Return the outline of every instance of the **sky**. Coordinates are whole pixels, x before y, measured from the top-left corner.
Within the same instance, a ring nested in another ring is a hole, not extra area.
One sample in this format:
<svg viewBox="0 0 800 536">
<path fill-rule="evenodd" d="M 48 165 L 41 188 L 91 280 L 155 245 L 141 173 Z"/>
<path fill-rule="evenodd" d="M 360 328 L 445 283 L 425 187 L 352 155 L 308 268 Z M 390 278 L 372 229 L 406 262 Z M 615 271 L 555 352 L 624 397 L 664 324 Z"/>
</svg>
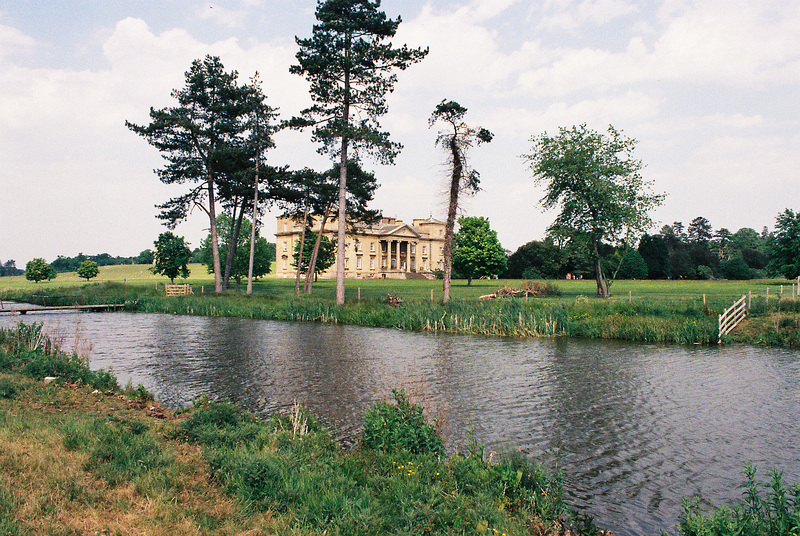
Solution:
<svg viewBox="0 0 800 536">
<path fill-rule="evenodd" d="M 436 130 L 427 128 L 429 115 L 442 99 L 455 100 L 468 109 L 466 122 L 492 130 L 495 140 L 470 151 L 470 165 L 480 173 L 482 191 L 462 203 L 462 215 L 487 217 L 504 247 L 512 251 L 528 241 L 543 238 L 556 213 L 541 210 L 542 189 L 536 186 L 522 155 L 530 152 L 532 136 L 584 123 L 601 132 L 611 125 L 638 141 L 635 152 L 654 191 L 667 194 L 664 204 L 651 213 L 658 226 L 705 216 L 714 229 L 773 228 L 776 216 L 787 208 L 800 209 L 800 1 L 785 0 L 383 0 L 381 7 L 391 18 L 403 18 L 393 44 L 430 48 L 426 59 L 400 73 L 381 124 L 405 148 L 392 166 L 366 161 L 381 183 L 371 207 L 403 220 L 445 216 L 446 156 L 435 144 Z M 156 149 L 125 127 L 125 120 L 146 125 L 149 109 L 175 105 L 171 92 L 184 85 L 184 74 L 194 59 L 217 54 L 227 70 L 237 70 L 243 83 L 258 70 L 269 102 L 286 120 L 310 104 L 306 80 L 289 72 L 297 51 L 295 36 L 309 37 L 314 23 L 315 0 L 0 0 L 0 261 L 15 260 L 18 268 L 34 257 L 104 253 L 130 257 L 149 247 L 164 229 L 155 207 L 183 190 L 160 183 L 154 172 L 164 162 Z M 269 164 L 328 169 L 330 160 L 318 154 L 308 132 L 283 131 L 267 157 Z M 175 230 L 195 247 L 207 233 L 208 217 L 197 209 Z M 274 241 L 276 212 L 265 219 L 262 234 Z"/>
</svg>

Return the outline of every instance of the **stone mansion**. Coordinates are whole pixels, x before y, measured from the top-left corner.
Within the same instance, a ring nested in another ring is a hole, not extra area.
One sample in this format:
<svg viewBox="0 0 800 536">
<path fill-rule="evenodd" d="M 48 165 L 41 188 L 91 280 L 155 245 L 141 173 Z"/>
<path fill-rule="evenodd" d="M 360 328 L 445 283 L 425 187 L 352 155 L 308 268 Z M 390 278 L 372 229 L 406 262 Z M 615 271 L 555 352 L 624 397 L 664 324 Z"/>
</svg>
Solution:
<svg viewBox="0 0 800 536">
<path fill-rule="evenodd" d="M 410 225 L 394 218 L 383 217 L 380 222 L 372 225 L 358 224 L 348 232 L 346 239 L 345 262 L 345 278 L 357 279 L 388 278 L 394 279 L 433 278 L 433 270 L 442 270 L 445 223 L 434 219 L 414 219 Z M 296 245 L 301 239 L 302 223 L 280 216 L 277 220 L 276 245 L 276 276 L 286 278 L 295 277 L 293 253 Z M 337 219 L 326 224 L 324 235 L 336 243 Z M 324 278 L 334 278 L 336 273 L 336 263 L 318 276 Z M 310 228 L 315 234 L 319 232 L 321 218 L 314 218 Z"/>
</svg>

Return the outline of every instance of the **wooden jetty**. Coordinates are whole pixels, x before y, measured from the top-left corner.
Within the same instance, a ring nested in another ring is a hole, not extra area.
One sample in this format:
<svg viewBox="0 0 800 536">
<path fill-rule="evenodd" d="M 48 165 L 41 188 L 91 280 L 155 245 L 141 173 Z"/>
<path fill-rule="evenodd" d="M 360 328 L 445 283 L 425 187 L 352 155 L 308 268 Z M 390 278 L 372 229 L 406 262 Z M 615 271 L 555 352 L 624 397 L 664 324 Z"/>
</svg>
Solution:
<svg viewBox="0 0 800 536">
<path fill-rule="evenodd" d="M 0 308 L 0 313 L 7 313 L 24 315 L 30 313 L 37 313 L 61 310 L 86 311 L 95 312 L 99 312 L 118 309 L 124 307 L 124 304 L 100 304 L 96 305 L 75 305 L 53 306 L 42 306 L 36 307 L 22 306 L 11 308 Z"/>
</svg>

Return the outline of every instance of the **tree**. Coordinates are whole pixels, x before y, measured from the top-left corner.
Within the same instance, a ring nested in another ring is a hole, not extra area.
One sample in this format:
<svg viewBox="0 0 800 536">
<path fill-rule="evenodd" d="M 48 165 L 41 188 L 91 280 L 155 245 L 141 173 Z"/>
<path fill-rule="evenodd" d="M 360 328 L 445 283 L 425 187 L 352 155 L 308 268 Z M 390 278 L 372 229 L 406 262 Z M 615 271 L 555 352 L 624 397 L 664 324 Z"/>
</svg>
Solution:
<svg viewBox="0 0 800 536">
<path fill-rule="evenodd" d="M 26 263 L 25 274 L 26 279 L 37 283 L 46 279 L 50 280 L 56 277 L 56 271 L 42 258 L 34 258 Z"/>
<path fill-rule="evenodd" d="M 747 280 L 751 278 L 751 270 L 750 268 L 742 257 L 736 257 L 728 261 L 722 262 L 720 265 L 720 271 L 725 278 L 733 280 Z"/>
<path fill-rule="evenodd" d="M 462 120 L 468 110 L 455 101 L 444 100 L 436 106 L 429 120 L 429 128 L 440 122 L 445 124 L 445 129 L 438 133 L 436 144 L 444 149 L 451 169 L 449 185 L 449 197 L 447 218 L 445 224 L 443 260 L 443 302 L 447 303 L 450 298 L 450 287 L 452 272 L 453 238 L 456 216 L 459 205 L 459 195 L 462 191 L 468 195 L 474 195 L 479 189 L 479 173 L 468 166 L 467 153 L 473 144 L 489 143 L 494 135 L 483 127 L 471 128 Z"/>
<path fill-rule="evenodd" d="M 789 279 L 800 277 L 800 214 L 789 209 L 785 211 L 777 216 L 775 230 L 769 242 L 769 254 L 770 260 L 768 266 L 769 273 L 780 274 Z"/>
<path fill-rule="evenodd" d="M 507 271 L 505 277 L 517 279 L 523 278 L 528 279 L 554 279 L 562 276 L 563 260 L 562 250 L 549 238 L 542 241 L 531 241 L 519 247 L 507 260 Z"/>
<path fill-rule="evenodd" d="M 79 277 L 84 278 L 88 281 L 92 278 L 96 277 L 99 273 L 98 264 L 94 261 L 90 260 L 86 260 L 81 263 L 76 272 Z"/>
<path fill-rule="evenodd" d="M 492 230 L 488 219 L 483 217 L 463 217 L 458 220 L 459 230 L 454 236 L 453 269 L 467 279 L 469 287 L 474 277 L 495 276 L 502 274 L 507 269 L 507 258 L 504 250 L 498 240 L 496 231 Z"/>
<path fill-rule="evenodd" d="M 158 238 L 154 243 L 154 266 L 150 269 L 157 274 L 162 274 L 169 278 L 171 283 L 174 283 L 174 279 L 180 274 L 183 279 L 189 278 L 190 271 L 187 265 L 191 257 L 191 251 L 183 237 L 178 237 L 169 231 L 160 234 Z"/>
<path fill-rule="evenodd" d="M 560 206 L 560 212 L 552 226 L 567 229 L 574 233 L 587 237 L 595 262 L 595 273 L 598 296 L 609 297 L 609 285 L 601 267 L 601 242 L 630 244 L 653 225 L 648 212 L 663 201 L 664 195 L 650 193 L 650 183 L 639 174 L 644 165 L 632 155 L 637 141 L 626 137 L 612 126 L 608 127 L 606 135 L 590 130 L 583 124 L 572 128 L 560 128 L 558 136 L 550 136 L 546 133 L 531 138 L 533 152 L 521 156 L 529 162 L 536 184 L 545 186 L 546 193 L 541 201 L 545 210 Z"/>
<path fill-rule="evenodd" d="M 703 217 L 696 217 L 691 222 L 687 229 L 688 239 L 691 242 L 699 242 L 706 243 L 712 239 L 713 235 L 713 229 L 709 221 Z"/>
<path fill-rule="evenodd" d="M 215 291 L 222 292 L 223 278 L 218 249 L 218 233 L 216 227 L 217 203 L 231 200 L 232 196 L 241 195 L 241 183 L 251 184 L 247 170 L 254 166 L 255 151 L 269 144 L 252 142 L 253 135 L 269 136 L 269 129 L 255 133 L 250 128 L 253 111 L 262 107 L 268 114 L 273 110 L 264 104 L 265 97 L 257 86 L 237 84 L 237 71 L 226 72 L 219 58 L 210 55 L 201 60 L 195 60 L 185 75 L 185 87 L 171 92 L 179 105 L 158 110 L 150 109 L 150 125 L 140 126 L 126 121 L 126 126 L 160 151 L 167 164 L 156 172 L 160 180 L 167 184 L 192 184 L 188 192 L 157 206 L 161 211 L 159 216 L 171 230 L 186 217 L 193 207 L 201 209 L 209 218 L 212 241 L 215 283 Z"/>
<path fill-rule="evenodd" d="M 395 69 L 404 70 L 410 65 L 419 61 L 427 54 L 427 49 L 394 48 L 387 40 L 395 35 L 401 19 L 392 20 L 379 10 L 381 0 L 318 0 L 316 12 L 317 23 L 313 28 L 312 37 L 305 39 L 295 38 L 300 50 L 295 56 L 299 64 L 291 66 L 290 72 L 303 76 L 311 83 L 310 91 L 314 105 L 301 113 L 302 117 L 293 119 L 289 124 L 300 128 L 313 126 L 313 139 L 322 143 L 321 152 L 337 156 L 340 164 L 337 245 L 337 279 L 336 300 L 338 305 L 344 305 L 344 266 L 347 207 L 346 201 L 348 152 L 350 148 L 370 153 L 383 163 L 392 163 L 401 146 L 389 140 L 389 134 L 381 130 L 378 118 L 387 112 L 386 94 L 392 91 L 396 80 Z"/>
<path fill-rule="evenodd" d="M 629 249 L 625 254 L 619 264 L 618 275 L 619 279 L 646 279 L 648 276 L 648 267 L 643 257 L 637 249 Z"/>
<path fill-rule="evenodd" d="M 249 267 L 250 241 L 252 225 L 249 219 L 245 217 L 238 224 L 242 236 L 246 237 L 239 245 L 231 263 L 230 275 L 239 285 L 243 279 L 248 277 Z M 253 277 L 256 279 L 270 273 L 271 264 L 274 260 L 274 251 L 270 248 L 267 240 L 256 233 L 256 239 L 253 250 Z M 232 235 L 232 228 L 238 225 L 229 214 L 220 214 L 217 219 L 217 227 L 220 237 L 219 252 L 221 257 L 228 257 L 231 245 Z M 200 242 L 201 262 L 206 265 L 208 273 L 213 273 L 213 258 L 211 246 L 211 233 Z"/>
<path fill-rule="evenodd" d="M 308 274 L 313 270 L 313 274 L 306 277 L 316 277 L 318 273 L 323 272 L 332 266 L 336 259 L 335 244 L 327 237 L 306 229 L 304 236 L 304 246 L 301 254 L 300 246 L 301 242 L 299 241 L 295 243 L 295 250 L 293 254 L 293 266 L 297 267 Z M 312 268 L 310 260 L 314 258 L 314 263 Z M 313 250 L 316 250 L 316 256 L 312 256 Z"/>
<path fill-rule="evenodd" d="M 135 264 L 144 264 L 148 265 L 153 263 L 154 257 L 153 251 L 149 248 L 140 252 L 138 256 L 134 260 Z"/>
</svg>

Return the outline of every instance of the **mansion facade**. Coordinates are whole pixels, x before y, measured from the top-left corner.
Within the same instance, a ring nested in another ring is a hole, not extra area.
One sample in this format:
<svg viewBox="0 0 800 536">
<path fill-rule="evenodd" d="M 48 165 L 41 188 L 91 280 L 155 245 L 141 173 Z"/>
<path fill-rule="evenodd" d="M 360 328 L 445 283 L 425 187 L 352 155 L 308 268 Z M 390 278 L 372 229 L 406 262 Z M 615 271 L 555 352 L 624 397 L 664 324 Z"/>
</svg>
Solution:
<svg viewBox="0 0 800 536">
<path fill-rule="evenodd" d="M 394 218 L 383 217 L 378 224 L 358 224 L 347 232 L 345 247 L 345 278 L 358 279 L 390 278 L 394 279 L 433 278 L 433 271 L 443 269 L 444 223 L 435 219 L 414 219 L 410 225 Z M 276 245 L 276 276 L 286 278 L 295 277 L 294 254 L 296 244 L 301 241 L 302 223 L 280 216 L 277 220 Z M 338 221 L 334 219 L 326 224 L 324 235 L 336 243 Z M 327 270 L 320 273 L 318 277 L 331 278 L 336 276 L 336 262 Z M 313 218 L 310 228 L 314 233 L 319 233 L 321 218 Z"/>
</svg>

